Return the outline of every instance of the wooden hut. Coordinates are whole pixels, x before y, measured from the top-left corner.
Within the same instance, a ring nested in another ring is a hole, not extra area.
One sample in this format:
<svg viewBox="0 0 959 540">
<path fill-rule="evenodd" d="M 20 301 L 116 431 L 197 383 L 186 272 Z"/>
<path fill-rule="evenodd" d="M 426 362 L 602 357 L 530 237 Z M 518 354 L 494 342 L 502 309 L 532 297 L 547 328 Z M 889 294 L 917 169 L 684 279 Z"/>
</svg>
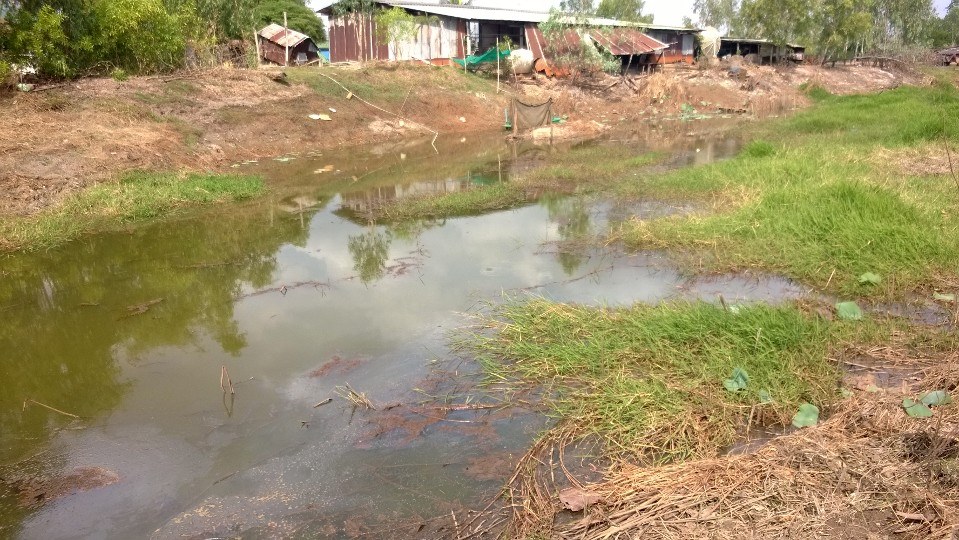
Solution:
<svg viewBox="0 0 959 540">
<path fill-rule="evenodd" d="M 280 65 L 294 64 L 299 65 L 314 61 L 320 57 L 319 49 L 311 37 L 296 31 L 285 28 L 277 24 L 270 24 L 258 32 L 259 50 L 261 58 Z"/>
</svg>

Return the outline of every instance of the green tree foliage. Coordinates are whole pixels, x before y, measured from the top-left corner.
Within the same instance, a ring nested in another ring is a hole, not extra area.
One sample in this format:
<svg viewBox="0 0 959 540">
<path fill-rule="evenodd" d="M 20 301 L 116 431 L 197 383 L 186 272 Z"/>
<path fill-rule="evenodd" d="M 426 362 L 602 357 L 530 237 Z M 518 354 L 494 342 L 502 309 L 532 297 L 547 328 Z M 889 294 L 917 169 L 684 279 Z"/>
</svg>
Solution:
<svg viewBox="0 0 959 540">
<path fill-rule="evenodd" d="M 398 7 L 394 7 L 390 9 L 378 10 L 375 15 L 376 31 L 378 41 L 383 44 L 392 46 L 395 53 L 401 42 L 412 39 L 415 35 L 417 30 L 417 19 L 405 9 Z"/>
<path fill-rule="evenodd" d="M 870 0 L 821 0 L 816 23 L 818 33 L 817 48 L 824 60 L 832 59 L 837 53 L 844 53 L 852 49 L 853 53 L 860 47 L 873 28 L 875 21 L 872 14 L 868 8 Z"/>
<path fill-rule="evenodd" d="M 725 32 L 729 35 L 740 37 L 744 34 L 744 30 L 739 12 L 740 5 L 739 0 L 694 0 L 693 9 L 698 17 L 700 25 L 713 27 Z"/>
<path fill-rule="evenodd" d="M 0 64 L 28 64 L 37 68 L 42 77 L 66 77 L 110 73 L 114 68 L 136 73 L 163 71 L 180 67 L 184 64 L 187 47 L 210 47 L 231 39 L 252 40 L 253 29 L 269 22 L 282 22 L 284 10 L 288 14 L 289 26 L 320 41 L 326 40 L 321 21 L 302 0 L 0 0 Z"/>
<path fill-rule="evenodd" d="M 302 0 L 265 0 L 258 3 L 254 11 L 254 16 L 258 23 L 257 27 L 261 27 L 271 23 L 283 24 L 283 13 L 287 12 L 287 23 L 289 28 L 310 36 L 315 42 L 319 43 L 327 40 L 324 25 L 315 12 L 304 4 Z"/>
<path fill-rule="evenodd" d="M 723 29 L 730 35 L 766 38 L 780 44 L 793 42 L 807 45 L 811 51 L 822 56 L 826 60 L 849 57 L 860 52 L 892 52 L 905 48 L 930 44 L 937 28 L 947 35 L 950 28 L 935 18 L 931 0 L 696 0 L 694 8 L 702 24 Z M 938 39 L 948 39 L 944 34 Z"/>
<path fill-rule="evenodd" d="M 928 37 L 931 45 L 938 48 L 955 45 L 959 45 L 959 0 L 953 0 L 948 6 L 946 13 L 942 18 L 937 18 L 930 22 Z"/>
<path fill-rule="evenodd" d="M 652 15 L 643 15 L 644 0 L 601 0 L 596 11 L 596 16 L 628 21 L 648 23 L 652 23 L 653 19 Z"/>
<path fill-rule="evenodd" d="M 809 41 L 815 22 L 815 15 L 819 7 L 806 0 L 743 0 L 740 9 L 741 24 L 745 34 L 751 37 L 760 37 L 768 39 L 780 44 Z"/>
</svg>

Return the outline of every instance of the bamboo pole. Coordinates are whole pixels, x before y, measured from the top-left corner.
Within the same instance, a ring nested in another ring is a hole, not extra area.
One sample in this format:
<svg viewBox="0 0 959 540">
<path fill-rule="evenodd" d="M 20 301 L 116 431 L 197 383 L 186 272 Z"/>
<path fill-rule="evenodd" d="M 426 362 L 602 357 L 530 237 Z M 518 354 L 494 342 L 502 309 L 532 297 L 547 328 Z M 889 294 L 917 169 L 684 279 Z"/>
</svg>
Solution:
<svg viewBox="0 0 959 540">
<path fill-rule="evenodd" d="M 497 36 L 496 45 L 497 67 L 497 94 L 500 93 L 500 53 L 499 39 Z"/>
<path fill-rule="evenodd" d="M 256 64 L 257 68 L 261 68 L 261 52 L 260 47 L 259 36 L 258 32 L 254 26 L 253 31 L 254 39 L 256 51 Z"/>
<path fill-rule="evenodd" d="M 285 61 L 284 65 L 288 67 L 289 61 L 289 40 L 288 33 L 289 33 L 287 17 L 287 12 L 284 11 L 284 31 L 285 53 Z"/>
</svg>

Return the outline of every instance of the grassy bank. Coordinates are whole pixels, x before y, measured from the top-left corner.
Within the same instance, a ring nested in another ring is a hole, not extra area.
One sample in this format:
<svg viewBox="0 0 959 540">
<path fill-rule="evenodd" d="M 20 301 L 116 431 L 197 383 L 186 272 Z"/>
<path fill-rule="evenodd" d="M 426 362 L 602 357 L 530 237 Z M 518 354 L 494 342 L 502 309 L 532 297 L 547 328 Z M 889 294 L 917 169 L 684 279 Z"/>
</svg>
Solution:
<svg viewBox="0 0 959 540">
<path fill-rule="evenodd" d="M 494 331 L 493 335 L 474 335 L 470 344 L 494 379 L 546 387 L 552 411 L 580 435 L 595 434 L 607 441 L 610 452 L 667 461 L 711 454 L 731 443 L 750 416 L 755 423 L 789 424 L 802 402 L 827 407 L 839 394 L 839 370 L 826 353 L 839 338 L 839 332 L 824 321 L 791 307 L 749 306 L 726 310 L 722 306 L 700 303 L 601 309 L 536 300 L 506 305 L 489 324 Z M 739 391 L 726 390 L 723 383 L 738 370 L 744 371 L 749 382 Z"/>
<path fill-rule="evenodd" d="M 630 247 L 685 250 L 705 271 L 734 271 L 757 267 L 792 277 L 819 289 L 851 296 L 885 296 L 959 287 L 959 182 L 942 170 L 939 174 L 897 165 L 896 157 L 921 149 L 928 154 L 945 153 L 942 144 L 959 142 L 959 95 L 951 85 L 931 88 L 904 87 L 877 95 L 839 97 L 821 96 L 816 107 L 760 129 L 761 140 L 754 141 L 736 158 L 702 167 L 684 169 L 619 186 L 618 192 L 667 197 L 681 197 L 702 200 L 711 210 L 696 215 L 631 221 L 614 233 Z M 880 275 L 882 283 L 860 283 L 860 276 L 866 272 Z M 873 158 L 881 150 L 883 159 Z"/>
<path fill-rule="evenodd" d="M 551 155 L 548 164 L 536 167 L 504 182 L 475 187 L 467 191 L 411 197 L 391 201 L 372 211 L 371 218 L 378 221 L 397 222 L 471 215 L 518 206 L 547 194 L 593 193 L 611 188 L 628 177 L 637 177 L 649 167 L 662 161 L 667 155 L 652 152 L 638 153 L 629 147 L 588 144 Z"/>
<path fill-rule="evenodd" d="M 183 208 L 252 198 L 262 193 L 266 187 L 259 177 L 233 175 L 159 173 L 135 172 L 126 174 L 117 181 L 93 186 L 73 195 L 54 208 L 33 216 L 0 218 L 0 248 L 5 250 L 49 248 L 67 242 L 85 234 L 111 229 L 124 224 L 139 222 L 173 214 Z"/>
</svg>

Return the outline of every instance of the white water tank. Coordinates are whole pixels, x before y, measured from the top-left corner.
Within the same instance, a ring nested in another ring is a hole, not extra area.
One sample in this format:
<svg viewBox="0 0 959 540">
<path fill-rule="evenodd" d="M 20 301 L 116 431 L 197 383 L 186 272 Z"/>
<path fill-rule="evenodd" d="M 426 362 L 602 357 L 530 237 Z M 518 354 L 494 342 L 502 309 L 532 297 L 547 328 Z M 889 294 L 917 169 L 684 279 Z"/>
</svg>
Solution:
<svg viewBox="0 0 959 540">
<path fill-rule="evenodd" d="M 511 69 L 518 74 L 530 74 L 533 70 L 535 60 L 532 51 L 525 49 L 517 49 L 511 51 L 510 55 Z"/>
<path fill-rule="evenodd" d="M 716 28 L 710 27 L 705 27 L 701 33 L 699 33 L 700 46 L 703 56 L 707 58 L 716 58 L 718 54 L 720 46 L 721 34 Z"/>
</svg>

